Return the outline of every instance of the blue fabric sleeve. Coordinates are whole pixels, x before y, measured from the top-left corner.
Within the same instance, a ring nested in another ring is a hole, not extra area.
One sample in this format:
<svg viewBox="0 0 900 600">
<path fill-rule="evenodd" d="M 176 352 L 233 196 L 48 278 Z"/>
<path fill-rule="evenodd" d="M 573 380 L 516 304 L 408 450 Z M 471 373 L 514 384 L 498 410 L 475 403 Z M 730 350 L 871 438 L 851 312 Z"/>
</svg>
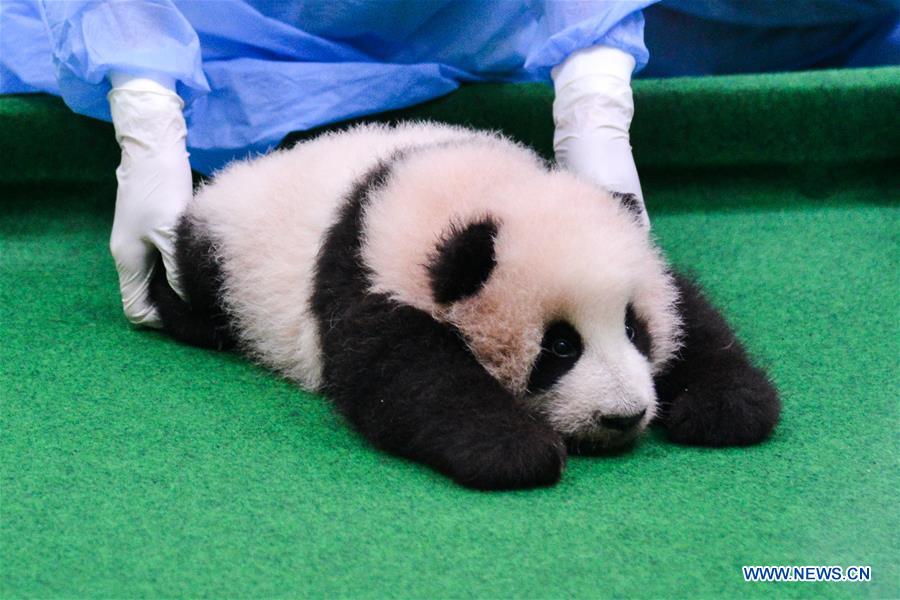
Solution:
<svg viewBox="0 0 900 600">
<path fill-rule="evenodd" d="M 50 52 L 50 45 L 38 6 L 34 0 L 0 0 L 0 94 L 45 92 L 58 95 L 59 91 Z"/>
<path fill-rule="evenodd" d="M 113 70 L 139 76 L 151 74 L 171 77 L 177 81 L 177 91 L 188 103 L 196 96 L 209 92 L 209 86 L 201 66 L 200 46 L 196 32 L 170 0 L 115 1 L 69 0 L 65 2 L 42 0 L 40 6 L 49 35 L 53 61 L 61 94 L 68 105 L 77 112 L 110 121 L 109 107 L 106 97 L 110 87 L 106 77 Z"/>
<path fill-rule="evenodd" d="M 639 71 L 647 64 L 649 56 L 644 41 L 644 21 L 641 11 L 657 0 L 627 0 L 623 1 L 607 0 L 590 2 L 561 0 L 544 0 L 543 18 L 540 24 L 545 30 L 545 41 L 531 49 L 526 59 L 524 68 L 548 78 L 550 69 L 563 62 L 573 52 L 596 45 L 605 45 L 617 48 L 633 56 L 636 62 L 635 72 Z"/>
<path fill-rule="evenodd" d="M 260 59 L 238 59 L 229 61 L 206 62 L 206 71 L 214 91 L 187 107 L 185 113 L 189 125 L 188 140 L 192 165 L 201 172 L 208 173 L 235 159 L 254 153 L 266 152 L 282 140 L 285 134 L 372 113 L 413 105 L 450 92 L 458 87 L 460 80 L 469 79 L 466 74 L 445 65 L 423 63 L 412 65 L 376 63 L 273 62 Z"/>
</svg>

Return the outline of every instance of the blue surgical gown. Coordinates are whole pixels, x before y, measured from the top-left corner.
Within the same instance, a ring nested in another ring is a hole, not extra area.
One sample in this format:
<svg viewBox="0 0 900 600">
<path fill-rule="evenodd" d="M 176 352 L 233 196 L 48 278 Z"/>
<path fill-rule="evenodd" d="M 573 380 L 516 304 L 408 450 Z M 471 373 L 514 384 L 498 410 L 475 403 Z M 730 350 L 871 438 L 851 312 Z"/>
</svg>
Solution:
<svg viewBox="0 0 900 600">
<path fill-rule="evenodd" d="M 564 0 L 497 1 L 473 0 L 356 0 L 300 2 L 269 0 L 148 0 L 128 2 L 1 0 L 3 38 L 0 59 L 1 93 L 43 91 L 62 95 L 69 107 L 82 114 L 109 120 L 107 75 L 112 69 L 137 75 L 152 73 L 176 79 L 176 91 L 184 98 L 192 167 L 208 173 L 233 158 L 270 149 L 288 133 L 359 116 L 413 105 L 448 93 L 467 81 L 548 81 L 550 70 L 573 52 L 599 43 L 619 48 L 634 56 L 638 70 L 647 62 L 641 10 L 654 1 Z"/>
</svg>

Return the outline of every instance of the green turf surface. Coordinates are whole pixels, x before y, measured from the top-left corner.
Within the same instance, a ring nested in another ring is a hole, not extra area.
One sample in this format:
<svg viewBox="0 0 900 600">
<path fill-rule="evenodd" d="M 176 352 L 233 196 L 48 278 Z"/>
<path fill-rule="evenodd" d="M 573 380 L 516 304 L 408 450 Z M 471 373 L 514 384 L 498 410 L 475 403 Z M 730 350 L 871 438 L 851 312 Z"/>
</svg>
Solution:
<svg viewBox="0 0 900 600">
<path fill-rule="evenodd" d="M 79 183 L 42 176 L 0 187 L 0 368 L 2 479 L 0 483 L 0 597 L 243 597 L 311 595 L 333 597 L 662 597 L 829 596 L 900 597 L 898 484 L 898 267 L 897 164 L 833 165 L 833 148 L 820 163 L 748 167 L 746 156 L 719 170 L 645 171 L 643 180 L 655 233 L 674 263 L 695 271 L 783 391 L 783 421 L 771 442 L 748 449 L 708 450 L 673 446 L 654 431 L 630 453 L 608 458 L 572 458 L 561 485 L 545 490 L 489 494 L 467 491 L 418 466 L 374 452 L 350 431 L 322 398 L 303 393 L 238 357 L 185 347 L 153 332 L 132 330 L 121 316 L 114 268 L 106 248 L 115 194 L 110 174 L 85 161 Z M 742 564 L 872 565 L 872 583 L 746 584 L 739 573 Z M 22 137 L 23 156 L 37 151 Z M 877 159 L 893 158 L 883 147 Z"/>
</svg>

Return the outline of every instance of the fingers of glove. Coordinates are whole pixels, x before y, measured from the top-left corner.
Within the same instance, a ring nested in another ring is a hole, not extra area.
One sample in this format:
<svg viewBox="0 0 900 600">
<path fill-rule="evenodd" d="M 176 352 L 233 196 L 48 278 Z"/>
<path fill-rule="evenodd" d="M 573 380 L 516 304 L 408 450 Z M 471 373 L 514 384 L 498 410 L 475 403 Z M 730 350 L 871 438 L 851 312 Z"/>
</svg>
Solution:
<svg viewBox="0 0 900 600">
<path fill-rule="evenodd" d="M 154 248 L 139 240 L 116 240 L 115 231 L 110 243 L 110 248 L 116 263 L 124 313 L 130 322 L 136 325 L 158 328 L 162 327 L 162 322 L 157 311 L 150 301 L 149 288 L 154 266 L 155 254 Z"/>
<path fill-rule="evenodd" d="M 117 170 L 119 182 L 111 242 L 111 249 L 118 268 L 126 313 L 131 321 L 153 320 L 147 307 L 149 299 L 140 300 L 136 295 L 148 291 L 142 283 L 151 274 L 157 250 L 162 257 L 169 283 L 179 296 L 184 297 L 175 260 L 175 230 L 179 219 L 191 197 L 191 184 L 189 167 L 185 158 L 184 163 L 177 163 L 173 172 L 168 172 L 152 161 L 137 161 L 150 164 L 143 164 L 130 171 Z"/>
<path fill-rule="evenodd" d="M 175 242 L 176 236 L 174 227 L 160 227 L 150 234 L 149 241 L 155 246 L 161 256 L 167 279 L 169 285 L 181 298 L 186 300 L 186 295 L 181 285 L 180 274 L 177 265 L 175 253 Z"/>
</svg>

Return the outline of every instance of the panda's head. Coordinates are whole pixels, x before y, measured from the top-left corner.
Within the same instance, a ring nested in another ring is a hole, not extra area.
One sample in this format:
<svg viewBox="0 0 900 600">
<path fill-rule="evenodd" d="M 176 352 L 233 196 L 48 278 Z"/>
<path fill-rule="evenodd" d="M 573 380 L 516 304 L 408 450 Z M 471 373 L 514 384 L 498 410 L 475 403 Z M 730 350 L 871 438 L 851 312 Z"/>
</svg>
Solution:
<svg viewBox="0 0 900 600">
<path fill-rule="evenodd" d="M 542 415 L 576 447 L 616 446 L 631 440 L 648 425 L 657 410 L 652 376 L 677 350 L 680 323 L 674 306 L 678 298 L 668 271 L 631 199 L 607 192 L 562 171 L 549 169 L 530 152 L 502 140 L 491 139 L 421 152 L 399 162 L 366 211 L 364 257 L 372 274 L 373 290 L 429 312 L 434 318 L 456 329 L 482 366 L 528 408 Z"/>
</svg>

